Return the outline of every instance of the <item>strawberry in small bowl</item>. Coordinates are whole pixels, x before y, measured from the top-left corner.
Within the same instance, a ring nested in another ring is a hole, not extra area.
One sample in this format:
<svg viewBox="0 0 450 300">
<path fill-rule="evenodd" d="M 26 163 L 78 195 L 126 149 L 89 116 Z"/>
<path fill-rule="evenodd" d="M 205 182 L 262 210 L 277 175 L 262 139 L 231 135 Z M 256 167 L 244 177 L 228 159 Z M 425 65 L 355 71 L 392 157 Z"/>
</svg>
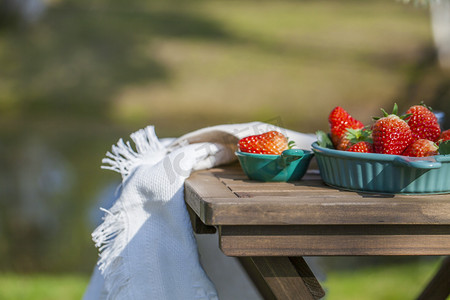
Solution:
<svg viewBox="0 0 450 300">
<path fill-rule="evenodd" d="M 310 162 L 314 154 L 310 150 L 293 149 L 287 138 L 281 132 L 275 131 L 270 131 L 262 134 L 245 137 L 238 141 L 238 146 L 239 150 L 236 153 L 244 173 L 251 179 L 259 181 L 294 181 L 299 180 L 303 177 L 307 170 Z"/>
</svg>

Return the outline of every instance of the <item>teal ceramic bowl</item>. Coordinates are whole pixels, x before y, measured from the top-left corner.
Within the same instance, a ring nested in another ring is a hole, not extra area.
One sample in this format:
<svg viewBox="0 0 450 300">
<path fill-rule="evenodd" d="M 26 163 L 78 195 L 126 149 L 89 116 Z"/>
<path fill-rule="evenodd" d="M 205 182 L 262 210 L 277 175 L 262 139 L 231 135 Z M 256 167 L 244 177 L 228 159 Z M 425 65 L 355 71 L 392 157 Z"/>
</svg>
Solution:
<svg viewBox="0 0 450 300">
<path fill-rule="evenodd" d="M 276 155 L 256 154 L 237 151 L 236 154 L 239 160 L 241 166 L 244 172 L 250 179 L 267 182 L 268 181 L 276 181 L 280 182 L 289 181 L 296 181 L 301 179 L 307 171 L 311 159 L 314 155 L 312 151 L 296 149 L 289 149 L 291 150 L 286 150 L 280 155 Z"/>
<path fill-rule="evenodd" d="M 450 155 L 439 155 L 422 158 L 415 158 L 397 155 L 393 155 L 370 153 L 357 153 L 325 148 L 321 147 L 315 142 L 312 146 L 323 181 L 328 185 L 348 190 L 379 193 L 400 194 L 433 194 L 450 193 Z"/>
</svg>

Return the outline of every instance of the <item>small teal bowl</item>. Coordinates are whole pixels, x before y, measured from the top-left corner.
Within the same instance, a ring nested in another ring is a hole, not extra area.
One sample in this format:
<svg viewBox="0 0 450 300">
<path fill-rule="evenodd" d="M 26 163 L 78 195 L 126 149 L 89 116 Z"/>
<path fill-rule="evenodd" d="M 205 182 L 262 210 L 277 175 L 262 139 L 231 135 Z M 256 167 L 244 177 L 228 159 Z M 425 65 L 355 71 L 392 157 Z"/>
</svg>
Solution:
<svg viewBox="0 0 450 300">
<path fill-rule="evenodd" d="M 239 160 L 241 166 L 245 174 L 251 179 L 259 181 L 270 182 L 274 181 L 278 182 L 295 181 L 299 180 L 303 177 L 307 170 L 311 160 L 314 155 L 312 151 L 296 149 L 289 149 L 278 155 L 256 154 L 243 152 L 239 151 L 235 152 Z"/>
</svg>

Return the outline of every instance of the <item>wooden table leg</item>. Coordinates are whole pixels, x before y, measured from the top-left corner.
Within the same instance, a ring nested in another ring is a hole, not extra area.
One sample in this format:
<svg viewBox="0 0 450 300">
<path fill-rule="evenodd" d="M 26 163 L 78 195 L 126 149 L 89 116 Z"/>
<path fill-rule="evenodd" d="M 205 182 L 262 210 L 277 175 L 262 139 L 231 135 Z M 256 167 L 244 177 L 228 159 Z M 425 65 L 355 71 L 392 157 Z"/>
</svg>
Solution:
<svg viewBox="0 0 450 300">
<path fill-rule="evenodd" d="M 316 300 L 321 298 L 326 294 L 312 272 L 302 257 L 240 257 L 239 259 L 244 268 L 252 279 L 263 297 L 267 300 L 272 299 L 295 300 L 293 299 L 304 300 Z"/>
<path fill-rule="evenodd" d="M 421 294 L 416 300 L 427 300 L 431 299 L 436 300 L 445 300 L 450 294 L 450 255 L 443 260 L 440 268 L 436 274 L 429 283 Z"/>
<path fill-rule="evenodd" d="M 187 210 L 189 214 L 193 231 L 198 234 L 212 234 L 216 233 L 216 228 L 212 226 L 205 225 L 200 219 L 196 213 L 188 206 L 187 205 Z"/>
</svg>

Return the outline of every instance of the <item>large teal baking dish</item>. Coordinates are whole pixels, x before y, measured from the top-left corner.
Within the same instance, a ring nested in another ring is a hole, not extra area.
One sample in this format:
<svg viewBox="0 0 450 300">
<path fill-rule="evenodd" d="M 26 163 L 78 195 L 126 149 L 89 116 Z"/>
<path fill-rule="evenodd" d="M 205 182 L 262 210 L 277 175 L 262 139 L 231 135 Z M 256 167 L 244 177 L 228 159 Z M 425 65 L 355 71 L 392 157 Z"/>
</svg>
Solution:
<svg viewBox="0 0 450 300">
<path fill-rule="evenodd" d="M 255 154 L 238 151 L 235 153 L 245 174 L 251 179 L 264 182 L 273 181 L 283 182 L 288 181 L 296 181 L 301 179 L 306 172 L 310 163 L 311 159 L 314 155 L 312 151 L 297 149 L 289 149 L 291 150 L 286 150 L 280 155 Z"/>
<path fill-rule="evenodd" d="M 357 153 L 320 147 L 315 141 L 312 146 L 323 181 L 328 185 L 348 190 L 379 193 L 384 193 L 395 194 L 399 193 L 406 194 L 431 194 L 450 193 L 450 155 L 439 155 L 423 158 L 413 158 L 404 156 L 370 153 Z"/>
</svg>

